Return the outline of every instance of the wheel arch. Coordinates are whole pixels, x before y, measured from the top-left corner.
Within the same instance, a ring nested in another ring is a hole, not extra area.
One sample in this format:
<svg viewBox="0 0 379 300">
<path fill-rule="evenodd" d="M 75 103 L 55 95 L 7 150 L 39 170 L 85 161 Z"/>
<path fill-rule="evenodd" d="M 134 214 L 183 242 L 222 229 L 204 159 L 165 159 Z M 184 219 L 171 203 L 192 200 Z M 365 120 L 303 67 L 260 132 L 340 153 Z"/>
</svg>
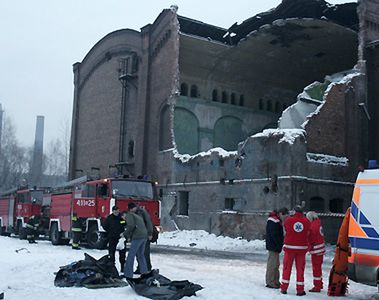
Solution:
<svg viewBox="0 0 379 300">
<path fill-rule="evenodd" d="M 53 224 L 56 223 L 57 223 L 58 227 L 58 231 L 61 232 L 61 224 L 59 219 L 50 219 L 49 226 L 49 232 L 51 229 Z"/>
</svg>

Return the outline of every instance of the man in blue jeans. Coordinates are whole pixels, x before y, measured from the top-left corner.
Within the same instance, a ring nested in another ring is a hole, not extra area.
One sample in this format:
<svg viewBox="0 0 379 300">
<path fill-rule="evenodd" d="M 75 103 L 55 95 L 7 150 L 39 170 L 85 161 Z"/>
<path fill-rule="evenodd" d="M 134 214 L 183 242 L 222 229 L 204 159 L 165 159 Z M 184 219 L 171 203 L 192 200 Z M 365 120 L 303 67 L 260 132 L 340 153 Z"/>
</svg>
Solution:
<svg viewBox="0 0 379 300">
<path fill-rule="evenodd" d="M 148 271 L 144 254 L 146 242 L 151 239 L 152 232 L 152 228 L 147 228 L 144 221 L 142 217 L 137 214 L 136 215 L 137 205 L 132 202 L 128 204 L 128 212 L 126 216 L 126 229 L 123 235 L 131 242 L 130 247 L 126 261 L 125 265 L 124 274 L 126 278 L 133 278 L 133 274 L 134 260 L 136 256 L 140 267 L 141 274 L 145 273 Z"/>
</svg>

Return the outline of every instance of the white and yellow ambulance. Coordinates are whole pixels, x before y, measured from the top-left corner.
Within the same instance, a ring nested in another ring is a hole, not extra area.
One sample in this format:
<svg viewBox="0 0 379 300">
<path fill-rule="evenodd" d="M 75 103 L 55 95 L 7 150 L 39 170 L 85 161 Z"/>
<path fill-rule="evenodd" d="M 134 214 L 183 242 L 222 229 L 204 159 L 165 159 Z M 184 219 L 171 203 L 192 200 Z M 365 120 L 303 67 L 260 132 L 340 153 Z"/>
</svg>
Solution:
<svg viewBox="0 0 379 300">
<path fill-rule="evenodd" d="M 348 235 L 351 248 L 348 258 L 348 278 L 357 282 L 377 286 L 379 278 L 378 269 L 379 271 L 379 169 L 370 169 L 359 173 L 355 185 L 350 210 L 350 216 L 348 224 Z"/>
</svg>

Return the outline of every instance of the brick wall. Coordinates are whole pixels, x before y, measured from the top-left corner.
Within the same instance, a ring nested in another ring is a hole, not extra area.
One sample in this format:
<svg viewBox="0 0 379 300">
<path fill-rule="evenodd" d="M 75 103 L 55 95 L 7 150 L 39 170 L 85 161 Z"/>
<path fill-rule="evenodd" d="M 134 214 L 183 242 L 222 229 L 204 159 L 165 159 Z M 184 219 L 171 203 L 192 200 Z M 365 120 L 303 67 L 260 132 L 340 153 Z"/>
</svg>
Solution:
<svg viewBox="0 0 379 300">
<path fill-rule="evenodd" d="M 345 156 L 347 143 L 345 130 L 346 126 L 345 111 L 346 106 L 345 101 L 345 94 L 347 87 L 342 84 L 337 84 L 332 87 L 327 95 L 326 100 L 320 110 L 318 115 L 309 119 L 308 123 L 305 128 L 307 132 L 307 152 L 320 153 L 338 156 Z"/>
<path fill-rule="evenodd" d="M 178 67 L 179 43 L 178 39 L 179 29 L 176 14 L 170 10 L 164 10 L 149 30 L 150 65 L 149 72 L 149 94 L 147 98 L 147 114 L 146 121 L 149 125 L 144 137 L 145 141 L 145 157 L 144 170 L 154 178 L 158 178 L 159 170 L 157 156 L 159 149 L 159 127 L 162 110 L 167 104 L 172 105 L 175 95 L 178 91 L 178 82 L 179 71 Z M 172 122 L 171 117 L 164 122 Z M 172 128 L 172 124 L 168 128 Z"/>
<path fill-rule="evenodd" d="M 358 104 L 364 100 L 366 96 L 365 87 L 365 75 L 361 74 L 344 83 L 334 84 L 326 93 L 325 102 L 316 114 L 310 117 L 305 127 L 307 134 L 307 152 L 327 154 L 337 156 L 343 156 L 349 158 L 349 170 L 342 175 L 340 179 L 349 180 L 355 180 L 359 164 L 366 165 L 367 153 L 367 132 L 365 129 L 367 125 L 367 119 L 363 110 Z"/>
<path fill-rule="evenodd" d="M 83 175 L 74 171 L 81 168 L 85 174 L 90 172 L 91 167 L 98 167 L 102 176 L 108 176 L 108 166 L 118 163 L 120 127 L 122 86 L 118 78 L 119 59 L 129 55 L 132 51 L 140 53 L 140 39 L 137 32 L 129 30 L 121 30 L 108 35 L 93 47 L 82 62 L 74 65 L 75 78 L 73 130 L 71 139 L 70 166 L 70 177 L 74 178 Z M 127 128 L 128 136 L 133 139 L 137 135 L 135 122 L 136 114 L 136 107 L 138 92 L 136 88 L 130 88 L 127 104 L 128 112 Z"/>
</svg>

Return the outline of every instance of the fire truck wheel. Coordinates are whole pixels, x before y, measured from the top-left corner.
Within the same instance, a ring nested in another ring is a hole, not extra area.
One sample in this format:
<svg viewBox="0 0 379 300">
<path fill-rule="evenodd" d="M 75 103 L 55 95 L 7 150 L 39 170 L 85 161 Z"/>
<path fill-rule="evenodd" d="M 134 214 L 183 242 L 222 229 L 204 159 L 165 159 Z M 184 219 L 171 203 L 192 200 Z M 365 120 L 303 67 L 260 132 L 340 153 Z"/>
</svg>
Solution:
<svg viewBox="0 0 379 300">
<path fill-rule="evenodd" d="M 15 234 L 18 235 L 19 235 L 20 231 L 21 227 L 22 229 L 22 225 L 21 221 L 17 221 L 17 224 L 15 228 Z"/>
<path fill-rule="evenodd" d="M 25 240 L 27 236 L 26 231 L 26 229 L 22 227 L 19 229 L 19 239 L 24 240 Z"/>
<path fill-rule="evenodd" d="M 60 245 L 62 243 L 61 234 L 59 231 L 57 223 L 53 223 L 50 230 L 50 239 L 52 244 L 55 245 Z"/>
<path fill-rule="evenodd" d="M 104 246 L 104 239 L 101 233 L 101 232 L 98 231 L 98 227 L 97 224 L 91 224 L 88 230 L 87 237 L 87 243 L 90 248 L 99 249 L 105 249 Z"/>
</svg>

